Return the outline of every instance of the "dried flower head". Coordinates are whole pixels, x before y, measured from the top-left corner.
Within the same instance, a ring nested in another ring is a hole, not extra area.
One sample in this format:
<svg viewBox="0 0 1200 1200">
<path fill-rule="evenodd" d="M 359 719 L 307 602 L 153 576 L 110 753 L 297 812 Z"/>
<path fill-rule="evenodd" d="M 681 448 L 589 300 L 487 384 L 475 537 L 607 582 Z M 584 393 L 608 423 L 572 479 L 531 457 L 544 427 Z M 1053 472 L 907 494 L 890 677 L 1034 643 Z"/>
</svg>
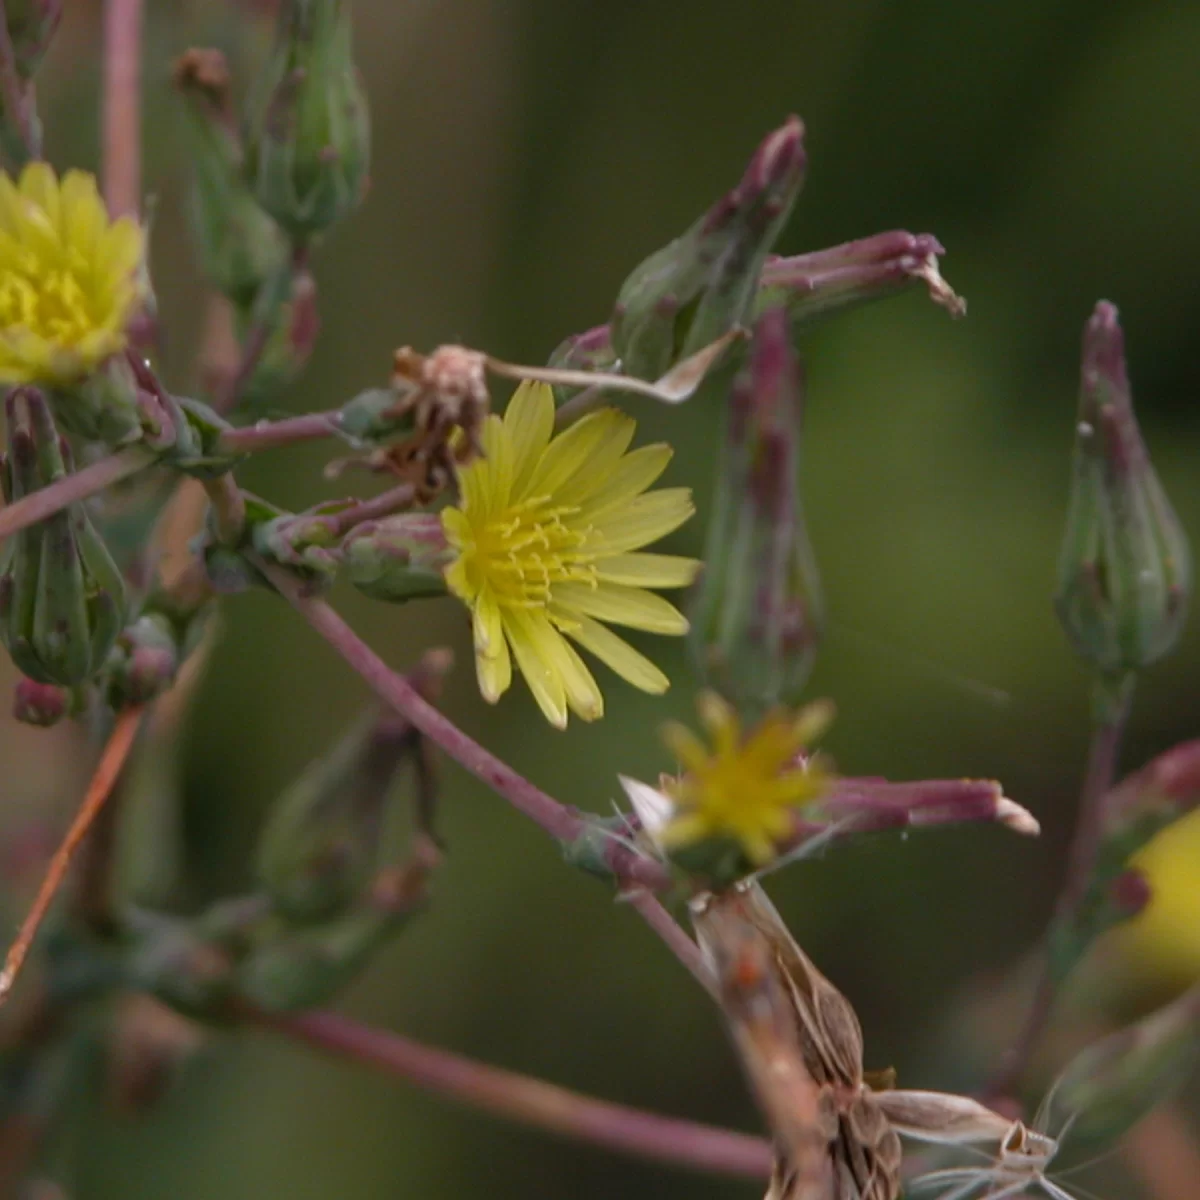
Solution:
<svg viewBox="0 0 1200 1200">
<path fill-rule="evenodd" d="M 589 669 L 566 638 L 574 640 L 639 689 L 656 694 L 666 690 L 669 681 L 657 667 L 613 633 L 602 622 L 670 635 L 686 633 L 686 618 L 649 588 L 681 588 L 692 581 L 700 564 L 689 558 L 634 552 L 678 528 L 694 512 L 689 490 L 678 487 L 645 493 L 670 462 L 671 448 L 659 443 L 627 453 L 636 422 L 613 408 L 596 411 L 555 437 L 552 389 L 541 383 L 518 387 L 503 418 L 489 416 L 481 432 L 485 457 L 458 469 L 459 504 L 443 511 L 444 528 L 455 558 L 446 571 L 447 586 L 472 610 L 478 680 L 484 698 L 493 703 L 511 686 L 513 656 L 547 720 L 565 728 L 570 710 L 586 721 L 603 715 L 602 695 Z"/>
<path fill-rule="evenodd" d="M 143 255 L 143 233 L 138 223 L 126 217 L 111 222 L 91 174 L 69 170 L 61 181 L 47 164 L 35 161 L 24 168 L 16 184 L 7 174 L 0 174 L 0 383 L 30 383 L 67 386 L 78 382 L 127 345 L 127 327 L 140 298 L 139 270 Z"/>
<path fill-rule="evenodd" d="M 802 952 L 758 882 L 748 882 L 716 895 L 705 894 L 692 901 L 691 914 L 698 941 L 720 982 L 726 1014 L 736 1030 L 745 1023 L 737 1002 L 746 987 L 734 976 L 753 963 L 756 981 L 763 968 L 772 972 L 771 990 L 759 992 L 783 998 L 807 1076 L 818 1089 L 818 1121 L 825 1134 L 830 1169 L 828 1200 L 896 1200 L 900 1191 L 901 1144 L 863 1073 L 863 1036 L 853 1007 Z M 778 1157 L 767 1200 L 798 1200 L 812 1194 L 809 1184 L 814 1172 L 807 1163 L 809 1139 L 775 1127 Z M 752 1079 L 763 1075 L 764 1063 L 755 1063 L 756 1052 L 745 1036 L 737 1038 L 744 1057 L 751 1050 L 747 1067 Z"/>
<path fill-rule="evenodd" d="M 818 760 L 802 755 L 828 722 L 831 713 L 826 705 L 812 705 L 800 710 L 774 709 L 756 726 L 744 731 L 735 709 L 713 692 L 702 692 L 696 706 L 711 743 L 711 748 L 686 727 L 673 721 L 664 728 L 663 737 L 683 768 L 681 776 L 664 778 L 662 791 L 668 806 L 669 818 L 657 833 L 657 841 L 668 850 L 716 837 L 736 842 L 752 864 L 763 865 L 775 856 L 779 845 L 793 829 L 796 808 L 819 798 L 828 786 L 829 776 Z"/>
</svg>

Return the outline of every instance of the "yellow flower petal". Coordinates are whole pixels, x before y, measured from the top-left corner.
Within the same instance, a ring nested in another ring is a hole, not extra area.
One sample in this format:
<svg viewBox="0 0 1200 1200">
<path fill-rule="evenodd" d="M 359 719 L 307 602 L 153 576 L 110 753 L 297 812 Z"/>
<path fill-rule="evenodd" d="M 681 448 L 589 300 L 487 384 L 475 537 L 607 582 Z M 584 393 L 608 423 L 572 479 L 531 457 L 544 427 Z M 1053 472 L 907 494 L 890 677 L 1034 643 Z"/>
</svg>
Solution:
<svg viewBox="0 0 1200 1200">
<path fill-rule="evenodd" d="M 110 221 L 92 176 L 74 170 L 60 180 L 45 162 L 35 162 L 24 168 L 17 184 L 0 173 L 0 369 L 0 382 L 32 382 L 61 387 L 72 387 L 125 347 L 127 326 L 140 299 L 144 238 L 139 224 L 127 218 Z"/>
<path fill-rule="evenodd" d="M 599 580 L 645 588 L 676 588 L 688 586 L 693 582 L 703 564 L 700 560 L 677 556 L 642 553 L 626 553 L 600 559 L 597 568 Z"/>
<path fill-rule="evenodd" d="M 600 623 L 574 612 L 562 626 L 570 637 L 634 687 L 651 694 L 661 694 L 669 689 L 669 681 L 666 675 L 646 657 Z M 551 610 L 551 618 L 555 618 L 555 610 Z"/>
<path fill-rule="evenodd" d="M 558 729 L 565 728 L 567 723 L 566 693 L 561 675 L 540 653 L 535 633 L 531 626 L 529 614 L 521 609 L 510 609 L 504 613 L 504 622 L 513 654 L 537 704 L 550 723 Z"/>
<path fill-rule="evenodd" d="M 570 427 L 552 441 L 529 479 L 523 494 L 530 496 L 559 496 L 571 480 L 583 474 L 590 475 L 594 459 L 608 445 L 623 443 L 621 450 L 628 446 L 634 430 L 632 419 L 612 408 L 591 413 Z"/>
<path fill-rule="evenodd" d="M 595 537 L 607 554 L 615 554 L 638 549 L 662 538 L 682 525 L 695 512 L 689 488 L 669 488 L 636 497 L 623 506 L 615 507 L 598 517 L 593 514 L 591 522 Z"/>
<path fill-rule="evenodd" d="M 547 384 L 525 381 L 517 388 L 508 405 L 503 418 L 505 427 L 511 437 L 514 451 L 514 491 L 521 495 L 541 456 L 545 452 L 553 432 L 555 409 L 552 389 Z"/>
<path fill-rule="evenodd" d="M 674 454 L 669 446 L 661 443 L 642 447 L 627 454 L 610 474 L 602 490 L 582 503 L 584 519 L 591 521 L 612 512 L 647 490 L 661 476 Z"/>
<path fill-rule="evenodd" d="M 565 583 L 555 588 L 555 599 L 566 612 L 578 612 L 605 622 L 657 633 L 679 635 L 687 632 L 688 625 L 686 618 L 669 602 L 650 592 L 642 589 L 604 583 L 594 588 L 575 583 Z"/>
</svg>

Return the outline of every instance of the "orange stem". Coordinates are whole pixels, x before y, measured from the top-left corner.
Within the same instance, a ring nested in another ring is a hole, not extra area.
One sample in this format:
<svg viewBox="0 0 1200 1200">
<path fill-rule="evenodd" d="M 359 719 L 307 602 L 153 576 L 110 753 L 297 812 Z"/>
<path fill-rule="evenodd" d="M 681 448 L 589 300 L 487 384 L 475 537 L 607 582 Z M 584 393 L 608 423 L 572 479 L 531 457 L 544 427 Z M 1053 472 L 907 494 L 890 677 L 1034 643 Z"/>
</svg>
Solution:
<svg viewBox="0 0 1200 1200">
<path fill-rule="evenodd" d="M 76 851 L 114 788 L 131 750 L 142 719 L 143 709 L 130 709 L 119 715 L 97 765 L 83 800 L 68 831 L 51 860 L 42 883 L 0 971 L 0 1004 L 12 988 L 43 919 L 61 884 Z"/>
</svg>

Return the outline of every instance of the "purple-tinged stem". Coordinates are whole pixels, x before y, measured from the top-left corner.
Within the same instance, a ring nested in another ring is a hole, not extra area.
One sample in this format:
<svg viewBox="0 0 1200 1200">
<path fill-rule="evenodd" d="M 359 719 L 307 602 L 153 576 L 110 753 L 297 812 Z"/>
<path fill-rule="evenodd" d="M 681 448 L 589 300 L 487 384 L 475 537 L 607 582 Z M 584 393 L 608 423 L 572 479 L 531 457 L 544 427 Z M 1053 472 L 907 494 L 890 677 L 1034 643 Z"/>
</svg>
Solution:
<svg viewBox="0 0 1200 1200">
<path fill-rule="evenodd" d="M 107 0 L 104 11 L 104 48 L 105 78 L 103 116 L 103 173 L 105 199 L 111 216 L 136 215 L 140 205 L 141 177 L 141 116 L 140 77 L 143 18 L 143 0 Z"/>
<path fill-rule="evenodd" d="M 763 1180 L 770 1172 L 773 1152 L 764 1140 L 736 1132 L 625 1107 L 580 1094 L 534 1078 L 494 1067 L 391 1033 L 367 1027 L 333 1012 L 315 1011 L 293 1016 L 278 1016 L 255 1012 L 246 1014 L 250 1020 L 302 1043 L 358 1062 L 500 1117 L 625 1154 L 718 1174 Z"/>
<path fill-rule="evenodd" d="M 102 492 L 108 487 L 141 471 L 155 462 L 158 455 L 143 446 L 134 445 L 117 452 L 28 495 L 0 510 L 0 542 L 22 529 L 46 519 L 71 504 Z"/>
<path fill-rule="evenodd" d="M 249 426 L 228 430 L 221 434 L 218 445 L 219 452 L 228 454 L 249 453 L 293 445 L 339 435 L 341 428 L 341 412 L 335 409 L 329 411 L 307 414 L 274 422 L 260 422 Z"/>
<path fill-rule="evenodd" d="M 23 81 L 17 66 L 16 56 L 10 35 L 5 0 L 0 0 L 0 98 L 10 121 L 14 124 L 30 158 L 36 160 L 42 157 L 41 134 L 35 111 L 32 85 Z"/>
<path fill-rule="evenodd" d="M 372 498 L 357 503 L 336 513 L 319 519 L 327 524 L 334 536 L 340 537 L 362 523 L 387 517 L 411 507 L 417 490 L 413 484 L 406 483 L 387 490 Z"/>
<path fill-rule="evenodd" d="M 429 704 L 404 677 L 392 670 L 323 599 L 306 595 L 302 586 L 289 572 L 255 556 L 255 565 L 289 603 L 333 647 L 385 703 L 410 720 L 420 732 L 556 840 L 566 844 L 578 838 L 587 826 L 580 813 L 558 802 L 467 735 L 435 707 Z M 632 904 L 690 971 L 703 970 L 690 938 L 686 949 L 672 931 L 680 929 L 652 895 L 642 895 Z M 631 858 L 619 883 L 629 891 L 661 888 L 663 875 L 659 863 L 641 860 Z"/>
</svg>

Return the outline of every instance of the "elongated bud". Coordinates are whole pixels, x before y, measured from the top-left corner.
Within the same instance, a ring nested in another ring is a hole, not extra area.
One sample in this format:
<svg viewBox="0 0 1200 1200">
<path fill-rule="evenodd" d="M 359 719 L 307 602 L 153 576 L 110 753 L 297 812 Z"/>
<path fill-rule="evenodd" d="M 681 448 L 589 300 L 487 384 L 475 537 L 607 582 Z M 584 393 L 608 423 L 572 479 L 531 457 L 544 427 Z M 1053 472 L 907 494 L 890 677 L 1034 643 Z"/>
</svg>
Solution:
<svg viewBox="0 0 1200 1200">
<path fill-rule="evenodd" d="M 366 96 L 353 61 L 350 10 L 345 0 L 283 0 L 279 12 L 275 47 L 264 72 L 251 114 L 247 166 L 252 186 L 261 206 L 295 239 L 302 242 L 329 228 L 358 204 L 364 193 L 369 165 L 369 120 Z"/>
<path fill-rule="evenodd" d="M 18 668 L 35 682 L 72 687 L 97 674 L 125 620 L 126 594 L 124 579 L 80 502 L 22 530 L 4 545 L 0 562 L 0 636 Z M 65 477 L 71 470 L 70 449 L 57 432 L 45 399 L 37 390 L 25 388 L 12 391 L 6 399 L 8 446 L 5 492 L 13 501 Z"/>
<path fill-rule="evenodd" d="M 931 299 L 956 317 L 965 314 L 966 304 L 941 277 L 937 261 L 945 250 L 933 235 L 892 231 L 799 256 L 769 258 L 762 270 L 755 312 L 785 306 L 794 325 L 806 325 L 832 312 L 890 295 L 914 284 L 924 284 Z"/>
<path fill-rule="evenodd" d="M 217 50 L 191 49 L 175 62 L 174 82 L 186 104 L 194 168 L 192 220 L 203 267 L 210 281 L 239 308 L 249 308 L 266 282 L 286 265 L 290 251 L 280 227 L 258 204 L 245 178 L 242 150 L 231 102 L 229 73 L 223 55 Z"/>
<path fill-rule="evenodd" d="M 758 320 L 747 367 L 735 383 L 729 401 L 728 423 L 705 558 L 706 564 L 693 607 L 690 638 L 695 664 L 705 681 L 742 707 L 758 713 L 777 703 L 795 704 L 810 674 L 822 621 L 820 587 L 800 504 L 799 481 L 802 397 L 799 365 L 790 344 L 787 318 L 782 310 L 773 310 Z"/>
<path fill-rule="evenodd" d="M 632 272 L 621 288 L 611 322 L 612 344 L 626 374 L 649 380 L 658 379 L 677 363 L 704 348 L 747 319 L 755 298 L 764 261 L 787 220 L 804 180 L 803 125 L 794 116 L 761 143 L 738 186 L 720 200 L 683 235 L 649 257 Z"/>
<path fill-rule="evenodd" d="M 1089 1046 L 1070 1063 L 1053 1087 L 1053 1121 L 1069 1120 L 1072 1144 L 1094 1151 L 1115 1143 L 1123 1134 L 1159 1104 L 1168 1101 L 1185 1084 L 1200 1062 L 1200 993 L 1195 988 L 1168 1005 L 1136 1023 Z"/>
<path fill-rule="evenodd" d="M 416 739 L 408 723 L 392 714 L 365 713 L 328 754 L 310 766 L 275 802 L 260 840 L 258 854 L 258 875 L 278 911 L 293 922 L 324 921 L 345 910 L 364 888 L 376 861 L 387 801 L 401 765 L 414 749 Z"/>
<path fill-rule="evenodd" d="M 363 593 L 375 599 L 396 602 L 445 594 L 443 570 L 452 556 L 446 541 L 440 517 L 434 513 L 408 513 L 361 524 L 351 533 L 343 544 L 345 566 L 351 582 Z"/>
<path fill-rule="evenodd" d="M 25 80 L 32 78 L 43 57 L 58 26 L 63 12 L 63 0 L 5 0 L 4 11 L 18 75 Z"/>
<path fill-rule="evenodd" d="M 1075 649 L 1104 675 L 1119 676 L 1140 669 L 1166 654 L 1176 643 L 1184 621 L 1190 589 L 1190 552 L 1187 538 L 1150 462 L 1133 410 L 1117 310 L 1107 302 L 1099 302 L 1084 331 L 1081 388 L 1067 529 L 1058 564 L 1057 614 Z"/>
</svg>

